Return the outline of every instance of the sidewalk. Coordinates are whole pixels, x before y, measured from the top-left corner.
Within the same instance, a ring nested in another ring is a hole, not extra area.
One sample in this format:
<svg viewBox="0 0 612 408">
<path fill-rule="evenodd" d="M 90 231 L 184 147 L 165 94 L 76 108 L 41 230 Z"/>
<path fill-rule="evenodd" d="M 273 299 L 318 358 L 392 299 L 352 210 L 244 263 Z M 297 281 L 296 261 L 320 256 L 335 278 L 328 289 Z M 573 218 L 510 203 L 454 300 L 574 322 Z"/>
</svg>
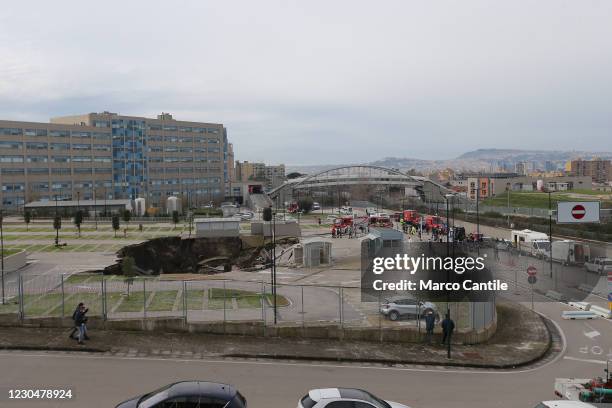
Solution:
<svg viewBox="0 0 612 408">
<path fill-rule="evenodd" d="M 551 347 L 550 334 L 539 318 L 525 309 L 500 306 L 499 311 L 499 329 L 489 342 L 473 346 L 452 345 L 452 359 L 447 359 L 446 347 L 438 343 L 428 345 L 303 339 L 264 338 L 203 334 L 112 331 L 91 331 L 91 339 L 83 346 L 79 346 L 75 341 L 68 339 L 69 329 L 5 327 L 0 328 L 0 349 L 100 352 L 107 355 L 136 357 L 195 358 L 200 359 L 229 357 L 270 359 L 398 364 L 439 365 L 492 368 L 511 368 L 534 363 L 548 354 Z"/>
</svg>

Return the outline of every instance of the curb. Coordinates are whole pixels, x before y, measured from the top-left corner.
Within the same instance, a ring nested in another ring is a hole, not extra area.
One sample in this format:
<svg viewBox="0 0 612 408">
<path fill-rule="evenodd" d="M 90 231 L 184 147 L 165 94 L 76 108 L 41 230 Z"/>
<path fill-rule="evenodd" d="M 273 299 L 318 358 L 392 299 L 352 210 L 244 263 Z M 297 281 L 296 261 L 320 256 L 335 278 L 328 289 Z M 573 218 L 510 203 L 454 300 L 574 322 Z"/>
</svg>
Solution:
<svg viewBox="0 0 612 408">
<path fill-rule="evenodd" d="M 90 347 L 83 347 L 75 348 L 63 346 L 34 346 L 22 345 L 18 346 L 8 345 L 0 345 L 0 350 L 7 350 L 30 351 L 56 351 L 81 352 L 100 353 L 104 353 L 110 351 L 110 348 L 106 349 Z"/>
</svg>

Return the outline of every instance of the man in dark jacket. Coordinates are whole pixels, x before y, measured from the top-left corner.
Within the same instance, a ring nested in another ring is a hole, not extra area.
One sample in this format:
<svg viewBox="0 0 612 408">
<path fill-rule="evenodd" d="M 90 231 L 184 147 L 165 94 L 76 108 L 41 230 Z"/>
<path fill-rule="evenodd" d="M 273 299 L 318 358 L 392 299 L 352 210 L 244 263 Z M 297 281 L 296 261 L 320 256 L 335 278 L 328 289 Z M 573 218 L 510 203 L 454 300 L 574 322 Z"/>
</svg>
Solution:
<svg viewBox="0 0 612 408">
<path fill-rule="evenodd" d="M 86 314 L 88 310 L 83 303 L 79 303 L 79 308 L 75 316 L 75 325 L 79 330 L 78 343 L 83 345 L 83 340 L 88 339 L 86 324 L 87 320 Z"/>
<path fill-rule="evenodd" d="M 451 337 L 455 327 L 455 325 L 454 321 L 450 318 L 450 314 L 448 313 L 447 313 L 444 320 L 441 323 L 443 334 L 442 344 L 446 344 L 446 341 L 451 342 Z"/>
<path fill-rule="evenodd" d="M 431 343 L 431 339 L 434 331 L 435 323 L 435 315 L 433 311 L 432 310 L 428 310 L 425 316 L 426 328 L 426 339 L 427 343 Z"/>
<path fill-rule="evenodd" d="M 79 303 L 75 309 L 72 315 L 72 319 L 74 324 L 71 332 L 69 336 L 70 339 L 76 339 L 76 337 L 74 336 L 76 332 L 80 331 L 79 330 L 78 326 L 76 324 L 76 318 L 77 314 L 82 306 L 84 305 L 83 303 Z"/>
</svg>

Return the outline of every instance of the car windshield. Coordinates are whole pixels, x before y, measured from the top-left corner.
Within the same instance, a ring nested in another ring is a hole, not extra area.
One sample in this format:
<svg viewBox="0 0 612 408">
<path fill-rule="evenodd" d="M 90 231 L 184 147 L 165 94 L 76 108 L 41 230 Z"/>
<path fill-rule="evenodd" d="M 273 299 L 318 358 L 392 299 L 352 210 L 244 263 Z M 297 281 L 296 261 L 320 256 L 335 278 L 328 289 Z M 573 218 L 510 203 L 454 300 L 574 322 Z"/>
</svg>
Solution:
<svg viewBox="0 0 612 408">
<path fill-rule="evenodd" d="M 379 408 L 392 408 L 389 404 L 366 391 L 357 389 L 352 389 L 340 388 L 339 390 L 341 398 L 354 399 L 365 401 Z"/>
</svg>

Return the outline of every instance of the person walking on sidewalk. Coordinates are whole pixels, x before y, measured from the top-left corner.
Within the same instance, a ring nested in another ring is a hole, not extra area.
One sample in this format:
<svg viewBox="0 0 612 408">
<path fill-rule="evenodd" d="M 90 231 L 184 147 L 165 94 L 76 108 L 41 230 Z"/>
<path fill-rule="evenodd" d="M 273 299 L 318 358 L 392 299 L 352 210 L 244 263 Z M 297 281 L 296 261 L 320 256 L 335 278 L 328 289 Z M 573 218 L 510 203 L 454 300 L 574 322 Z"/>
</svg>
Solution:
<svg viewBox="0 0 612 408">
<path fill-rule="evenodd" d="M 89 338 L 87 333 L 87 329 L 86 325 L 87 321 L 87 315 L 88 310 L 83 303 L 79 303 L 79 309 L 76 314 L 75 319 L 75 325 L 79 328 L 78 343 L 80 344 L 84 344 L 83 340 L 88 340 Z"/>
<path fill-rule="evenodd" d="M 433 311 L 432 310 L 428 310 L 425 316 L 426 328 L 426 340 L 428 344 L 431 343 L 432 336 L 434 331 L 435 323 L 435 315 Z"/>
<path fill-rule="evenodd" d="M 79 330 L 79 329 L 76 323 L 76 317 L 83 303 L 79 303 L 72 314 L 73 326 L 72 330 L 69 336 L 70 339 L 76 339 L 75 335 Z"/>
<path fill-rule="evenodd" d="M 455 325 L 454 321 L 450 318 L 450 314 L 448 313 L 447 313 L 444 320 L 441 323 L 443 334 L 442 344 L 446 344 L 446 342 L 450 343 L 451 341 L 451 337 L 455 327 Z"/>
</svg>

